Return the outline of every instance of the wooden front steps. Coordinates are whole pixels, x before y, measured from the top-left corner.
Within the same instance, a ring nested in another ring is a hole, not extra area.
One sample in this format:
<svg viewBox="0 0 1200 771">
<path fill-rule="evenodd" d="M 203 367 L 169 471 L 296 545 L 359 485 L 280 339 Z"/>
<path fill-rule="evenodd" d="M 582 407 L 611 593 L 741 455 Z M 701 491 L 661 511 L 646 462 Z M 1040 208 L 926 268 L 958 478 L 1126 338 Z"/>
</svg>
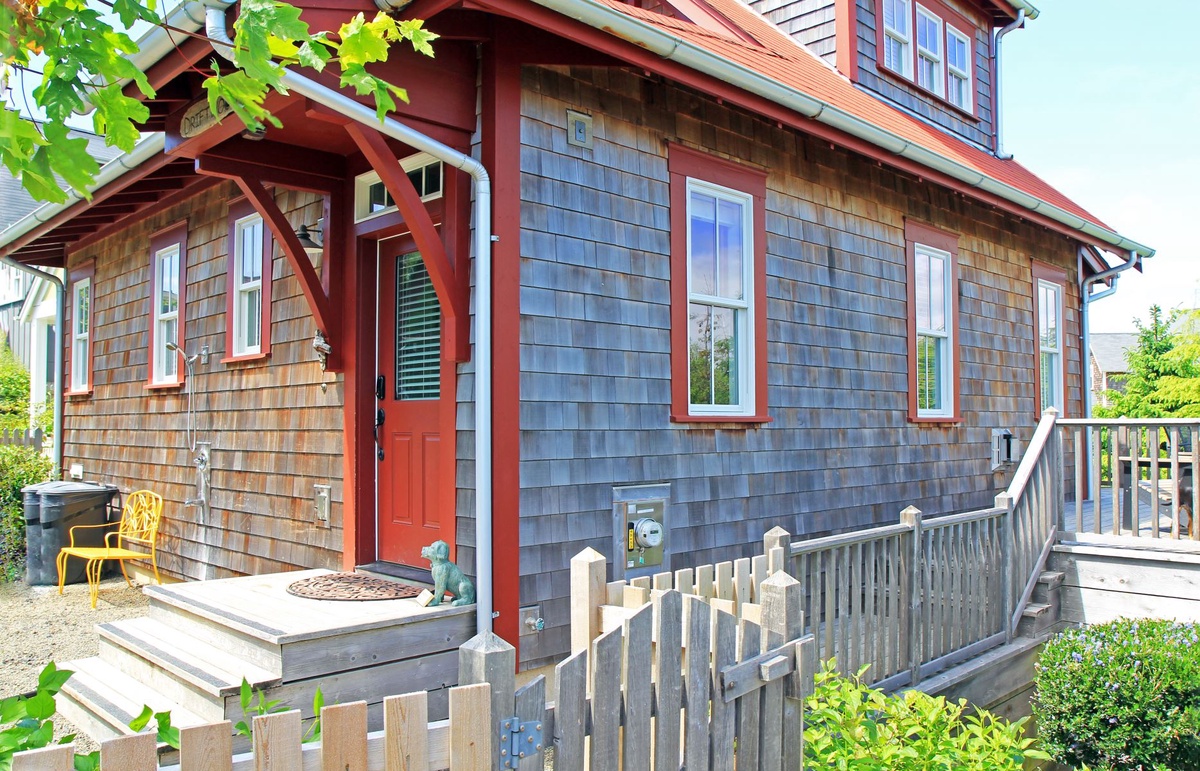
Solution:
<svg viewBox="0 0 1200 771">
<path fill-rule="evenodd" d="M 126 725 L 147 704 L 157 711 L 169 709 L 175 726 L 244 719 L 238 699 L 243 676 L 269 698 L 302 710 L 305 719 L 311 719 L 313 693 L 319 685 L 328 704 L 365 699 L 369 704 L 372 729 L 382 728 L 381 702 L 385 696 L 418 690 L 430 691 L 430 719 L 446 718 L 446 688 L 457 683 L 457 648 L 473 636 L 474 606 L 425 608 L 408 599 L 364 602 L 312 600 L 286 594 L 287 584 L 330 571 L 313 570 L 145 588 L 150 600 L 149 616 L 98 625 L 100 652 L 97 657 L 61 664 L 76 673 L 62 690 L 58 705 L 64 716 L 97 741 L 131 732 Z"/>
</svg>

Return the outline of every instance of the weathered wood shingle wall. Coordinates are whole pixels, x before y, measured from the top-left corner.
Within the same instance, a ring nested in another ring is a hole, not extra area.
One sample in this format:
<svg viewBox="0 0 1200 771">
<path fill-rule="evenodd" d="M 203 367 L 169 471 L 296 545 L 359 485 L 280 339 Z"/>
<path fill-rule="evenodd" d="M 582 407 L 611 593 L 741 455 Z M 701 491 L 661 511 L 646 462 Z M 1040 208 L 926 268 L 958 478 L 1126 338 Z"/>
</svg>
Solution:
<svg viewBox="0 0 1200 771">
<path fill-rule="evenodd" d="M 321 371 L 311 351 L 312 317 L 289 265 L 276 246 L 273 260 L 271 353 L 269 359 L 225 364 L 228 200 L 238 194 L 233 186 L 225 183 L 134 225 L 70 258 L 72 266 L 94 257 L 93 318 L 94 391 L 90 397 L 68 397 L 65 413 L 65 464 L 82 463 L 85 478 L 115 483 L 125 492 L 145 487 L 160 493 L 165 499 L 161 568 L 177 578 L 221 577 L 305 567 L 338 567 L 342 545 L 342 379 Z M 207 365 L 197 362 L 185 389 L 146 390 L 150 309 L 150 234 L 185 217 L 188 221 L 185 349 L 192 355 L 208 344 L 212 354 Z M 193 401 L 198 441 L 211 441 L 211 521 L 202 524 L 199 507 L 183 505 L 196 495 L 196 474 L 187 437 L 189 396 Z M 315 222 L 321 215 L 322 202 L 308 194 L 280 191 L 276 199 L 294 225 Z M 330 527 L 317 527 L 313 506 L 313 484 L 333 484 L 333 502 Z"/>
<path fill-rule="evenodd" d="M 524 81 L 522 134 L 521 457 L 521 603 L 540 603 L 548 630 L 522 639 L 522 659 L 530 665 L 568 650 L 568 560 L 587 545 L 613 556 L 612 511 L 614 485 L 670 483 L 668 526 L 676 568 L 751 554 L 764 531 L 777 524 L 803 537 L 894 521 L 909 503 L 931 516 L 986 506 L 1009 480 L 989 470 L 991 428 L 1012 428 L 1026 443 L 1035 424 L 1031 257 L 1060 266 L 1070 276 L 1066 316 L 1068 412 L 1078 416 L 1081 384 L 1075 246 L 1068 240 L 857 156 L 787 131 L 689 92 L 613 69 L 526 68 Z M 769 170 L 767 207 L 768 425 L 736 428 L 672 424 L 669 419 L 669 226 L 666 140 L 672 140 Z M 904 223 L 907 216 L 959 233 L 962 424 L 952 427 L 911 425 L 907 420 L 906 285 Z M 595 149 L 566 145 L 566 108 L 593 114 Z"/>
<path fill-rule="evenodd" d="M 836 66 L 836 41 L 835 0 L 751 0 L 748 5 L 774 23 L 784 32 L 832 65 Z"/>
</svg>

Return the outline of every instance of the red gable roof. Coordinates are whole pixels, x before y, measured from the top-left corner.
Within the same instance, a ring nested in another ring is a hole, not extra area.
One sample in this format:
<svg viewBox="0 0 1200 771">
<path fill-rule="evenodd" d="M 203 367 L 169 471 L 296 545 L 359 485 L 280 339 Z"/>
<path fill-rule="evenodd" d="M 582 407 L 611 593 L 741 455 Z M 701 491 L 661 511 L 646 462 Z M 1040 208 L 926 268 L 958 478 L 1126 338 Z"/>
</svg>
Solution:
<svg viewBox="0 0 1200 771">
<path fill-rule="evenodd" d="M 685 41 L 714 55 L 760 74 L 830 105 L 847 114 L 926 150 L 1056 207 L 1106 231 L 1113 231 L 1110 227 L 1017 162 L 998 158 L 937 127 L 904 112 L 858 88 L 824 61 L 737 0 L 696 0 L 697 4 L 705 3 L 762 45 L 757 46 L 730 33 L 726 34 L 709 25 L 702 27 L 691 22 L 632 6 L 621 0 L 594 0 L 601 4 Z"/>
</svg>

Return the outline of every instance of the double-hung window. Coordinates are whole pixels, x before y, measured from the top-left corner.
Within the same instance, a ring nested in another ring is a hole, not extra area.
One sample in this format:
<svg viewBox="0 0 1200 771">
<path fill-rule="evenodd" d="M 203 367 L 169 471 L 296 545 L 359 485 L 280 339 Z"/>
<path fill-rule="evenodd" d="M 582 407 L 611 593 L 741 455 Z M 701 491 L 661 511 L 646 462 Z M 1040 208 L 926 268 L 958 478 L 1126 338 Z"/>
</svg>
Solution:
<svg viewBox="0 0 1200 771">
<path fill-rule="evenodd" d="M 906 77 L 911 77 L 912 66 L 911 51 L 911 7 L 908 0 L 882 0 L 883 14 L 883 58 L 886 67 Z"/>
<path fill-rule="evenodd" d="M 168 345 L 183 346 L 185 335 L 185 308 L 186 246 L 187 222 L 182 222 L 154 235 L 150 240 L 151 263 L 151 322 L 149 368 L 149 387 L 181 385 L 183 381 L 179 354 Z"/>
<path fill-rule="evenodd" d="M 964 112 L 974 114 L 973 38 L 977 28 L 966 19 L 937 0 L 876 0 L 877 15 L 882 19 L 877 36 L 882 68 L 911 82 Z"/>
<path fill-rule="evenodd" d="M 919 223 L 909 222 L 906 226 L 906 247 L 908 263 L 909 399 L 909 418 L 914 421 L 951 422 L 959 420 L 958 382 L 957 236 Z"/>
<path fill-rule="evenodd" d="M 85 393 L 91 389 L 91 343 L 92 275 L 88 274 L 73 280 L 71 295 L 71 358 L 70 391 L 77 393 Z"/>
<path fill-rule="evenodd" d="M 1063 326 L 1065 271 L 1037 262 L 1033 262 L 1034 310 L 1036 329 L 1038 361 L 1035 369 L 1038 396 L 1037 407 L 1038 414 L 1052 407 L 1058 409 L 1063 416 L 1065 399 L 1064 378 Z"/>
<path fill-rule="evenodd" d="M 766 422 L 765 173 L 672 144 L 668 157 L 671 199 L 671 229 L 672 419 L 681 422 Z"/>
<path fill-rule="evenodd" d="M 242 200 L 230 205 L 229 262 L 226 340 L 227 346 L 227 360 L 258 358 L 266 355 L 270 349 L 271 273 L 272 243 L 261 216 L 255 212 L 249 202 Z"/>
</svg>

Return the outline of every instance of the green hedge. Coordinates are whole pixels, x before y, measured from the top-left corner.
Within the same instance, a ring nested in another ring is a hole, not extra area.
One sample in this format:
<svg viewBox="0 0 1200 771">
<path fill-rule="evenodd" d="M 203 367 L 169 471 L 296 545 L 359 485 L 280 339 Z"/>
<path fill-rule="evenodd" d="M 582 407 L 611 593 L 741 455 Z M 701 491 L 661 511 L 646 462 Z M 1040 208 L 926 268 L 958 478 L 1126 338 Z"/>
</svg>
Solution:
<svg viewBox="0 0 1200 771">
<path fill-rule="evenodd" d="M 1043 746 L 1058 762 L 1077 768 L 1087 767 L 1099 771 L 1177 771 L 1200 768 L 1200 631 L 1194 624 L 1162 620 L 1119 619 L 1110 623 L 1064 632 L 1047 643 L 1038 664 L 1034 713 Z"/>
<path fill-rule="evenodd" d="M 52 461 L 35 448 L 23 446 L 0 445 L 0 580 L 15 580 L 23 575 L 25 559 L 25 541 L 22 487 L 49 479 L 52 471 Z"/>
</svg>

